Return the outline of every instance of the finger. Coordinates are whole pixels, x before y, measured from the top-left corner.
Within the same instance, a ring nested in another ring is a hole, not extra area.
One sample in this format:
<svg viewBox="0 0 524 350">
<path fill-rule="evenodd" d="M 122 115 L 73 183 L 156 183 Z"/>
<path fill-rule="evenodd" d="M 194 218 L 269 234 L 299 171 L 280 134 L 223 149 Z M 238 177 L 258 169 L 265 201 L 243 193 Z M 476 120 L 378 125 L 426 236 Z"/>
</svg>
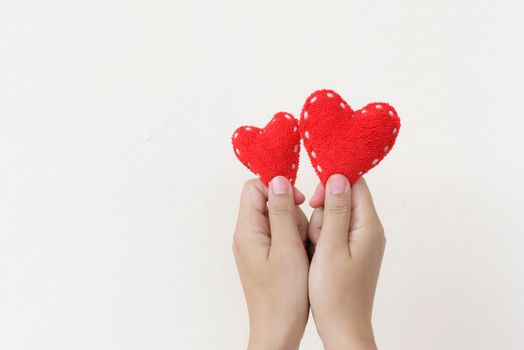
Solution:
<svg viewBox="0 0 524 350">
<path fill-rule="evenodd" d="M 314 208 L 318 208 L 323 206 L 324 202 L 325 193 L 325 189 L 321 182 L 319 183 L 316 188 L 314 193 L 309 202 L 309 205 Z"/>
<path fill-rule="evenodd" d="M 352 227 L 359 226 L 364 223 L 378 219 L 378 216 L 376 212 L 371 194 L 366 182 L 364 178 L 360 178 L 352 187 L 352 216 Z"/>
<path fill-rule="evenodd" d="M 337 247 L 348 247 L 348 236 L 351 212 L 351 188 L 349 182 L 345 176 L 338 174 L 333 174 L 328 180 L 325 193 L 323 221 L 319 239 L 318 246 Z"/>
<path fill-rule="evenodd" d="M 305 201 L 305 197 L 303 193 L 295 187 L 293 187 L 293 192 L 295 203 L 296 205 L 300 205 Z"/>
<path fill-rule="evenodd" d="M 267 211 L 268 188 L 258 179 L 251 179 L 245 182 L 242 191 L 239 212 L 239 219 L 242 219 L 242 222 L 247 222 L 251 225 L 253 222 L 253 218 L 257 219 L 259 213 L 263 213 L 266 217 Z M 296 206 L 302 204 L 305 200 L 304 194 L 297 188 L 293 186 L 293 195 Z"/>
<path fill-rule="evenodd" d="M 313 246 L 316 246 L 319 238 L 322 225 L 323 213 L 323 209 L 321 206 L 320 208 L 316 208 L 312 213 L 309 224 L 308 229 L 308 237 Z"/>
<path fill-rule="evenodd" d="M 357 260 L 361 257 L 368 257 L 373 256 L 381 259 L 385 246 L 385 238 L 383 228 L 375 209 L 370 191 L 364 179 L 360 179 L 352 188 L 352 195 L 353 209 L 351 223 L 350 243 L 352 255 Z"/>
<path fill-rule="evenodd" d="M 236 257 L 240 254 L 244 254 L 252 257 L 263 258 L 267 257 L 271 242 L 269 224 L 266 214 L 267 202 L 267 190 L 261 181 L 257 179 L 245 182 L 242 190 L 236 227 L 233 240 L 233 248 Z"/>
<path fill-rule="evenodd" d="M 297 218 L 292 190 L 292 186 L 286 178 L 282 176 L 277 176 L 271 180 L 269 185 L 268 206 L 270 228 L 272 245 L 279 246 L 277 245 L 295 244 L 301 242 L 297 226 Z"/>
<path fill-rule="evenodd" d="M 296 205 L 300 205 L 304 203 L 305 199 L 305 195 L 296 187 L 293 187 L 293 194 L 295 202 Z M 252 180 L 256 182 L 257 182 L 257 188 L 263 193 L 267 201 L 268 193 L 268 188 L 261 183 L 260 180 L 256 179 Z"/>
<path fill-rule="evenodd" d="M 269 237 L 269 228 L 266 215 L 267 201 L 267 190 L 261 181 L 257 179 L 253 179 L 245 182 L 242 189 L 238 214 L 236 235 L 241 233 L 257 231 L 266 233 Z M 264 228 L 268 228 L 265 231 Z"/>
<path fill-rule="evenodd" d="M 300 240 L 304 243 L 307 241 L 308 233 L 309 222 L 306 216 L 302 210 L 298 205 L 296 208 L 297 226 L 299 234 Z"/>
</svg>

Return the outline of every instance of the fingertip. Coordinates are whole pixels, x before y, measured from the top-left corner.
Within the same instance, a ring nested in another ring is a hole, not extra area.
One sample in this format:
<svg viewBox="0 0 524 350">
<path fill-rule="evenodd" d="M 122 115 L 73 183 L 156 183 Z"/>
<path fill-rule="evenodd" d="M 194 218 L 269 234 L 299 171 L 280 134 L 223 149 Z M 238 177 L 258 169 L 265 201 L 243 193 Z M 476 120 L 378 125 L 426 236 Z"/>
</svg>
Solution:
<svg viewBox="0 0 524 350">
<path fill-rule="evenodd" d="M 275 177 L 270 181 L 269 186 L 270 191 L 272 195 L 280 196 L 283 195 L 290 194 L 292 190 L 292 186 L 293 187 L 287 178 L 279 175 Z"/>
<path fill-rule="evenodd" d="M 240 200 L 239 211 L 239 222 L 244 221 L 250 221 L 254 218 L 264 214 L 266 210 L 268 197 L 268 190 L 259 179 L 250 179 L 243 184 Z"/>
<path fill-rule="evenodd" d="M 293 191 L 295 203 L 296 205 L 300 205 L 304 203 L 305 199 L 305 195 L 298 189 L 299 188 L 293 187 Z"/>
<path fill-rule="evenodd" d="M 268 189 L 264 184 L 259 178 L 253 178 L 244 182 L 242 189 L 242 193 L 246 194 L 251 192 L 255 193 L 259 192 L 260 193 L 267 199 L 268 195 Z"/>
<path fill-rule="evenodd" d="M 313 208 L 318 208 L 323 206 L 324 202 L 325 193 L 325 189 L 321 182 L 319 183 L 316 188 L 314 192 L 314 193 L 309 201 L 309 205 Z"/>
<path fill-rule="evenodd" d="M 334 174 L 329 177 L 326 186 L 329 194 L 339 194 L 347 192 L 350 188 L 350 184 L 348 180 L 344 175 L 340 174 Z"/>
</svg>

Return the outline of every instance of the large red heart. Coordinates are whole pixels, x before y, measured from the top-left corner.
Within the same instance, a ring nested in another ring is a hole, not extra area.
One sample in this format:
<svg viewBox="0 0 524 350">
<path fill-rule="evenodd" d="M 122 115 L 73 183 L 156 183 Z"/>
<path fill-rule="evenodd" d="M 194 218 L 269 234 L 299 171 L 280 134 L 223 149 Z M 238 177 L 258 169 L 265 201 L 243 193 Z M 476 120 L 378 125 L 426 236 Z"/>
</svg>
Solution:
<svg viewBox="0 0 524 350">
<path fill-rule="evenodd" d="M 232 137 L 233 148 L 236 156 L 247 168 L 258 176 L 266 186 L 272 178 L 279 175 L 284 176 L 293 184 L 295 183 L 299 163 L 300 141 L 300 136 L 298 128 L 298 122 L 290 113 L 282 112 L 275 114 L 272 120 L 262 129 L 252 126 L 242 126 L 236 129 Z"/>
<path fill-rule="evenodd" d="M 302 110 L 300 125 L 300 130 L 305 147 L 308 153 L 312 164 L 321 182 L 325 185 L 330 175 L 337 173 L 345 175 L 352 185 L 365 173 L 380 163 L 394 145 L 400 126 L 400 120 L 394 108 L 387 103 L 379 102 L 370 103 L 360 110 L 353 111 L 347 102 L 332 90 L 321 90 L 313 93 L 306 101 Z"/>
</svg>

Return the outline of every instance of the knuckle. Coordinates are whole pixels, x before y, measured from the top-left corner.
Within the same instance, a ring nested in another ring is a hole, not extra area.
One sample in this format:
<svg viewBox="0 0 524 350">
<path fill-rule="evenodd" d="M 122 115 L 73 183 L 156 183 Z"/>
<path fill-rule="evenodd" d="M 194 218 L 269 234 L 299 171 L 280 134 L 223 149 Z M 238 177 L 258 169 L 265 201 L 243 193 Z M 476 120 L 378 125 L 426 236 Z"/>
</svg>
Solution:
<svg viewBox="0 0 524 350">
<path fill-rule="evenodd" d="M 386 243 L 386 236 L 383 228 L 381 228 L 380 232 L 379 230 L 379 235 L 382 246 L 385 247 Z"/>
<path fill-rule="evenodd" d="M 232 246 L 232 250 L 235 255 L 238 255 L 241 251 L 244 244 L 242 241 L 242 239 L 237 235 L 236 234 L 233 238 Z"/>
<path fill-rule="evenodd" d="M 381 224 L 374 230 L 374 236 L 376 240 L 378 246 L 382 247 L 383 251 L 385 248 L 386 242 L 386 238 L 384 230 Z"/>
<path fill-rule="evenodd" d="M 330 241 L 328 242 L 323 242 L 323 244 L 318 246 L 318 250 L 323 252 L 326 256 L 334 256 L 343 250 L 348 250 L 349 246 L 349 244 L 343 244 L 339 242 L 336 242 Z"/>
<path fill-rule="evenodd" d="M 381 239 L 385 239 L 385 235 L 384 230 L 382 226 L 380 226 L 376 229 L 376 233 L 378 237 L 379 236 Z"/>
<path fill-rule="evenodd" d="M 285 257 L 289 256 L 289 254 L 303 248 L 303 245 L 299 242 L 289 242 L 283 245 L 279 245 L 278 247 L 274 248 L 279 254 L 277 255 Z"/>
<path fill-rule="evenodd" d="M 384 234 L 384 230 L 381 225 L 379 225 L 372 229 L 373 235 L 375 237 L 381 240 L 383 240 L 385 236 Z"/>
<path fill-rule="evenodd" d="M 316 242 L 314 243 L 318 242 L 320 234 L 320 229 L 315 228 L 311 227 L 309 227 L 308 230 L 308 236 L 309 236 L 311 241 Z"/>
<path fill-rule="evenodd" d="M 233 241 L 231 245 L 231 248 L 234 255 L 237 255 L 239 250 L 239 244 L 237 239 L 233 239 Z"/>
<path fill-rule="evenodd" d="M 272 216 L 286 216 L 291 215 L 292 211 L 292 206 L 286 203 L 279 203 L 275 204 L 269 204 L 268 207 L 269 214 Z"/>
<path fill-rule="evenodd" d="M 333 198 L 327 203 L 324 209 L 324 215 L 331 216 L 339 216 L 348 215 L 350 209 L 347 200 L 343 198 Z"/>
<path fill-rule="evenodd" d="M 384 228 L 380 220 L 378 220 L 377 224 L 378 230 L 380 234 L 384 235 Z"/>
<path fill-rule="evenodd" d="M 377 220 L 371 220 L 367 222 L 366 221 L 366 225 L 373 236 L 374 237 L 382 239 L 384 237 L 385 233 L 384 228 L 380 220 L 376 219 Z"/>
<path fill-rule="evenodd" d="M 258 180 L 254 179 L 248 179 L 250 180 L 245 181 L 242 187 L 242 192 L 244 192 L 248 191 L 254 187 Z"/>
<path fill-rule="evenodd" d="M 296 257 L 301 255 L 305 253 L 304 243 L 299 240 L 295 240 L 284 245 L 280 245 L 273 248 L 274 252 L 273 257 L 274 255 L 275 259 L 281 263 L 285 262 L 289 262 L 296 263 Z"/>
</svg>

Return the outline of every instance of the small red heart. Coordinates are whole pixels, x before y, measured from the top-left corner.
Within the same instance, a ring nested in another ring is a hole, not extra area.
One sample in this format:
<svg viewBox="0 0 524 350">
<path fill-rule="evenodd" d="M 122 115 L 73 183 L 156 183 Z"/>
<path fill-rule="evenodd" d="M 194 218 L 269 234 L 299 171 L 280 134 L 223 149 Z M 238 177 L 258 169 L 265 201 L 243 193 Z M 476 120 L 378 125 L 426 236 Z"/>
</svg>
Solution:
<svg viewBox="0 0 524 350">
<path fill-rule="evenodd" d="M 262 129 L 252 126 L 242 126 L 236 129 L 232 137 L 233 148 L 236 156 L 247 168 L 260 178 L 263 183 L 267 186 L 270 180 L 279 175 L 284 176 L 294 185 L 299 164 L 300 140 L 300 134 L 298 128 L 298 122 L 290 113 L 282 112 L 275 114 L 272 120 Z"/>
<path fill-rule="evenodd" d="M 321 182 L 325 185 L 330 175 L 337 173 L 345 175 L 352 185 L 365 173 L 380 163 L 394 145 L 400 126 L 400 120 L 394 108 L 387 103 L 379 102 L 370 103 L 360 110 L 353 111 L 347 102 L 332 90 L 321 90 L 313 93 L 306 101 L 302 110 L 300 125 L 300 130 L 304 144 L 314 168 Z"/>
</svg>

